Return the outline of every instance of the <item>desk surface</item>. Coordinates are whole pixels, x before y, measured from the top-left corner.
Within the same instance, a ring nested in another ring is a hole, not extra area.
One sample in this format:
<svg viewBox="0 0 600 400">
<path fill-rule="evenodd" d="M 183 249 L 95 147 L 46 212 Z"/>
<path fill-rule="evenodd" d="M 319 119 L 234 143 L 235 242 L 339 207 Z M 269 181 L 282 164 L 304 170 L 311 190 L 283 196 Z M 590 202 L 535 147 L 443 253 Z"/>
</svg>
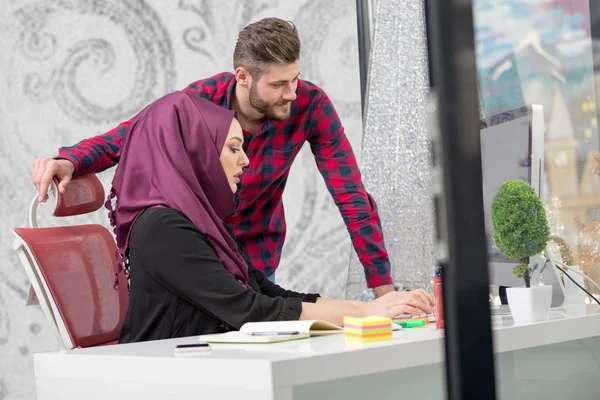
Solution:
<svg viewBox="0 0 600 400">
<path fill-rule="evenodd" d="M 174 384 L 201 380 L 216 386 L 232 386 L 231 376 L 236 376 L 235 384 L 244 387 L 277 387 L 301 385 L 443 362 L 443 332 L 435 331 L 435 326 L 430 325 L 424 328 L 413 328 L 394 332 L 392 340 L 378 343 L 360 344 L 347 343 L 342 334 L 273 344 L 212 344 L 212 351 L 192 357 L 178 357 L 174 355 L 175 344 L 196 342 L 199 337 L 193 337 L 56 352 L 34 354 L 36 378 L 52 379 L 56 378 L 118 380 L 123 379 L 140 382 L 158 380 Z M 515 324 L 509 316 L 493 316 L 494 342 L 495 352 L 505 352 L 600 336 L 600 310 L 598 306 L 570 307 L 563 311 L 553 311 L 548 321 L 533 323 Z"/>
</svg>

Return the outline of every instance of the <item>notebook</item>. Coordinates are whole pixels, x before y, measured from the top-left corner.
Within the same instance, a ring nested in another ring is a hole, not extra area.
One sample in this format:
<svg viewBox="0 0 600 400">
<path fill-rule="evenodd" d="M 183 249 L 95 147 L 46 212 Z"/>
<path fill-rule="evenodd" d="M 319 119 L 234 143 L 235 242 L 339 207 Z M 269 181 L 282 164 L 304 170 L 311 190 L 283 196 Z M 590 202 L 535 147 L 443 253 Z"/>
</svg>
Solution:
<svg viewBox="0 0 600 400">
<path fill-rule="evenodd" d="M 342 327 L 325 321 L 315 320 L 304 320 L 300 321 L 282 321 L 260 322 L 250 322 L 243 325 L 239 331 L 233 331 L 221 334 L 204 335 L 199 337 L 199 340 L 211 343 L 271 343 L 303 339 L 313 336 L 320 336 L 332 334 L 343 333 L 344 331 Z"/>
<path fill-rule="evenodd" d="M 255 332 L 283 332 L 296 331 L 300 333 L 307 333 L 311 336 L 318 336 L 341 333 L 344 332 L 342 327 L 322 320 L 298 320 L 296 321 L 280 321 L 258 322 L 250 322 L 245 324 L 240 328 L 240 332 L 251 334 Z"/>
</svg>

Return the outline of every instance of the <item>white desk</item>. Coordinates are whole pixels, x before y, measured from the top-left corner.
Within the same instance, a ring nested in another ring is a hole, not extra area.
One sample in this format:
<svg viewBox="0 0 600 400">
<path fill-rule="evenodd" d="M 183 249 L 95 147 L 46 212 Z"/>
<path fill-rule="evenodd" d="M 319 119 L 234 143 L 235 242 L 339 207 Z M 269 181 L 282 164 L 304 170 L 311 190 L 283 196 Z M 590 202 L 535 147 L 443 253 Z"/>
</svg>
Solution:
<svg viewBox="0 0 600 400">
<path fill-rule="evenodd" d="M 361 345 L 346 343 L 342 334 L 275 344 L 249 345 L 214 344 L 212 352 L 195 357 L 174 357 L 174 344 L 195 342 L 197 337 L 38 354 L 34 355 L 38 400 L 55 399 L 145 399 L 195 398 L 210 399 L 315 399 L 328 398 L 361 399 L 391 396 L 402 398 L 445 399 L 443 335 L 432 326 L 395 332 L 392 341 Z M 494 317 L 494 341 L 498 394 L 501 399 L 600 399 L 600 312 L 597 306 L 586 306 L 553 313 L 550 320 L 540 323 L 515 325 L 510 317 Z"/>
</svg>

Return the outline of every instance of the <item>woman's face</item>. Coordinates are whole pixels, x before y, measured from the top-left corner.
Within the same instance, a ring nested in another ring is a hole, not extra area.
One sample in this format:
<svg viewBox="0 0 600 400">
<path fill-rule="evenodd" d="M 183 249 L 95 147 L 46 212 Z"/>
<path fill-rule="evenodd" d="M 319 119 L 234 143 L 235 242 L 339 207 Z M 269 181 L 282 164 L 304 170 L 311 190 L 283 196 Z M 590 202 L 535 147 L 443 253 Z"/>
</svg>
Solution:
<svg viewBox="0 0 600 400">
<path fill-rule="evenodd" d="M 249 161 L 242 147 L 243 141 L 243 131 L 238 121 L 234 118 L 232 121 L 227 137 L 220 156 L 220 160 L 233 193 L 237 192 L 237 183 L 239 183 L 243 172 L 243 168 L 249 165 Z"/>
</svg>

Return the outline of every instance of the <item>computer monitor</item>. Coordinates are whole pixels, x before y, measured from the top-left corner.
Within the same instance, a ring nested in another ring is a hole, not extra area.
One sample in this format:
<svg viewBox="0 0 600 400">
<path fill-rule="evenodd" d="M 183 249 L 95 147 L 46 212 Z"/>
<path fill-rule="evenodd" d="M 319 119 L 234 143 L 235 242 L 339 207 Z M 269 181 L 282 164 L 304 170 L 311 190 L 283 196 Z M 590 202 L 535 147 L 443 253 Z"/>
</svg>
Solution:
<svg viewBox="0 0 600 400">
<path fill-rule="evenodd" d="M 521 179 L 531 185 L 539 196 L 542 192 L 544 156 L 544 127 L 543 110 L 541 105 L 530 105 L 481 120 L 481 148 L 485 226 L 487 242 L 490 278 L 490 284 L 505 286 L 523 286 L 524 282 L 512 273 L 513 268 L 518 265 L 518 261 L 508 259 L 493 246 L 491 209 L 492 203 L 502 183 L 507 180 Z M 529 259 L 531 266 L 540 261 L 533 258 Z"/>
</svg>

